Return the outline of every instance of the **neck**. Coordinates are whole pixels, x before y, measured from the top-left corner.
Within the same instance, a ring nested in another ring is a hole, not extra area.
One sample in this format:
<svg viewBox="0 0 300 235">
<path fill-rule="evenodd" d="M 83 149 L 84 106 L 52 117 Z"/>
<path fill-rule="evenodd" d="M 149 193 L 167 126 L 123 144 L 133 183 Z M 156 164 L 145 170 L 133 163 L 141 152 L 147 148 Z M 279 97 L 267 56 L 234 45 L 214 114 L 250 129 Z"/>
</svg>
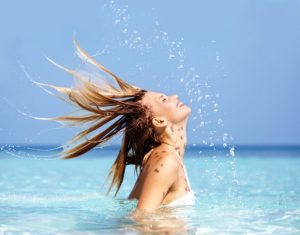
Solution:
<svg viewBox="0 0 300 235">
<path fill-rule="evenodd" d="M 174 124 L 173 124 L 168 127 L 167 128 L 166 132 L 162 135 L 161 140 L 162 143 L 173 146 L 179 155 L 182 159 L 182 161 L 184 157 L 184 153 L 187 140 L 186 135 L 186 122 L 180 122 L 182 123 Z"/>
</svg>

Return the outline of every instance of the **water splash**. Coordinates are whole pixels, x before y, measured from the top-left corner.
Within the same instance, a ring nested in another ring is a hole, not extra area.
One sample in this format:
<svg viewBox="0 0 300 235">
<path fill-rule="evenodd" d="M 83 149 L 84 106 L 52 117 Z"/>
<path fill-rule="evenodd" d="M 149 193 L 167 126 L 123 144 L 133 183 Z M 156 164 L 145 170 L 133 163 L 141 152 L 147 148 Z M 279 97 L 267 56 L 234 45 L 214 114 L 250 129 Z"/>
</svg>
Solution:
<svg viewBox="0 0 300 235">
<path fill-rule="evenodd" d="M 135 73 L 131 77 L 136 78 L 137 81 L 146 74 L 157 84 L 156 88 L 161 89 L 167 93 L 178 93 L 182 96 L 185 92 L 186 99 L 185 102 L 192 106 L 192 110 L 188 132 L 192 134 L 197 143 L 191 143 L 191 148 L 204 148 L 196 153 L 201 157 L 210 156 L 218 165 L 209 172 L 209 176 L 217 178 L 220 183 L 224 183 L 221 167 L 229 167 L 230 169 L 231 179 L 226 182 L 230 191 L 229 195 L 237 195 L 235 187 L 238 183 L 236 168 L 236 160 L 235 147 L 231 144 L 233 139 L 225 129 L 226 125 L 222 113 L 223 112 L 220 102 L 221 95 L 214 85 L 219 79 L 223 79 L 227 77 L 223 61 L 222 54 L 219 49 L 217 40 L 212 40 L 203 46 L 215 52 L 210 54 L 205 54 L 206 58 L 209 62 L 210 69 L 206 72 L 198 69 L 188 61 L 188 53 L 185 46 L 185 39 L 182 37 L 176 38 L 170 34 L 167 30 L 163 29 L 156 16 L 155 9 L 151 9 L 151 15 L 147 15 L 146 25 L 147 31 L 141 26 L 137 25 L 128 5 L 124 5 L 112 1 L 104 5 L 104 11 L 111 15 L 111 24 L 114 24 L 115 35 L 118 35 L 117 39 L 111 44 L 117 44 L 119 49 L 126 50 L 135 56 L 136 64 L 129 64 L 134 67 Z M 165 69 L 158 72 L 161 74 L 156 74 L 152 71 L 159 67 L 159 63 L 164 64 Z M 218 158 L 223 156 L 227 158 L 227 162 L 219 161 Z M 112 55 L 114 53 L 114 45 L 109 46 Z M 182 90 L 175 90 L 179 86 Z M 155 52 L 159 52 L 159 58 Z M 226 163 L 226 166 L 221 165 Z"/>
<path fill-rule="evenodd" d="M 186 98 L 185 103 L 189 103 L 193 107 L 190 119 L 189 131 L 197 141 L 197 143 L 191 143 L 194 148 L 198 147 L 211 150 L 205 151 L 199 150 L 197 153 L 200 157 L 209 155 L 217 163 L 220 155 L 228 157 L 228 163 L 231 167 L 232 178 L 231 183 L 235 184 L 238 182 L 236 178 L 236 159 L 235 148 L 231 145 L 232 138 L 225 130 L 225 123 L 222 113 L 222 108 L 219 101 L 221 97 L 220 93 L 214 86 L 213 81 L 226 77 L 225 66 L 224 68 L 222 54 L 219 52 L 217 40 L 212 40 L 205 46 L 215 53 L 205 55 L 210 62 L 211 69 L 207 72 L 197 68 L 198 66 L 192 65 L 188 60 L 188 52 L 185 46 L 185 39 L 182 37 L 176 38 L 162 28 L 155 14 L 155 9 L 151 9 L 150 17 L 146 17 L 144 24 L 148 27 L 139 26 L 130 12 L 130 7 L 121 3 L 117 3 L 114 1 L 110 1 L 103 5 L 101 12 L 109 21 L 108 25 L 112 28 L 112 32 L 115 37 L 110 37 L 102 47 L 91 54 L 95 57 L 113 56 L 117 62 L 126 63 L 128 70 L 127 77 L 136 81 L 142 83 L 145 78 L 145 73 L 153 82 L 154 87 L 170 93 L 179 92 L 179 95 L 186 94 Z M 211 171 L 213 176 L 217 178 L 221 181 L 223 177 L 218 172 L 222 164 Z M 136 59 L 120 58 L 118 51 L 122 50 Z M 23 68 L 25 75 L 30 81 L 34 81 L 26 70 L 25 72 L 25 66 Z M 20 154 L 8 147 L 12 156 Z M 27 111 L 20 114 L 27 118 L 35 115 L 27 115 Z M 159 71 L 160 64 L 164 64 L 163 70 Z M 28 147 L 28 150 L 45 150 Z M 34 82 L 37 86 L 42 84 Z M 177 86 L 181 90 L 176 90 Z"/>
<path fill-rule="evenodd" d="M 28 146 L 20 145 L 5 144 L 0 146 L 0 152 L 2 151 L 6 153 L 5 157 L 6 156 L 8 156 L 16 158 L 24 159 L 43 160 L 56 160 L 60 158 L 59 151 L 60 149 L 61 151 L 61 146 L 52 148 L 43 147 L 39 148 L 36 147 L 36 148 Z M 48 154 L 51 153 L 53 154 Z"/>
</svg>

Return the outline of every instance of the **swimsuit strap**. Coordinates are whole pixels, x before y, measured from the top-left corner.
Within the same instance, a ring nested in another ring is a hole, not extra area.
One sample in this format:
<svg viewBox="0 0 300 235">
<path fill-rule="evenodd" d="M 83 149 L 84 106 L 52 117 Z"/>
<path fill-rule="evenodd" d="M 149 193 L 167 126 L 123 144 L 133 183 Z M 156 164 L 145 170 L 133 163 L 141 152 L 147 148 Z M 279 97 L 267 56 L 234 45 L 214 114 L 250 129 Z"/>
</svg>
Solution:
<svg viewBox="0 0 300 235">
<path fill-rule="evenodd" d="M 189 180 L 185 166 L 183 163 L 181 158 L 177 151 L 175 149 L 175 152 L 179 159 L 182 164 L 184 170 L 185 176 L 186 177 L 188 186 L 191 191 L 191 188 Z"/>
<path fill-rule="evenodd" d="M 183 164 L 183 167 L 186 179 L 187 179 L 187 183 L 190 190 L 191 190 L 191 188 L 189 180 L 185 166 Z"/>
</svg>

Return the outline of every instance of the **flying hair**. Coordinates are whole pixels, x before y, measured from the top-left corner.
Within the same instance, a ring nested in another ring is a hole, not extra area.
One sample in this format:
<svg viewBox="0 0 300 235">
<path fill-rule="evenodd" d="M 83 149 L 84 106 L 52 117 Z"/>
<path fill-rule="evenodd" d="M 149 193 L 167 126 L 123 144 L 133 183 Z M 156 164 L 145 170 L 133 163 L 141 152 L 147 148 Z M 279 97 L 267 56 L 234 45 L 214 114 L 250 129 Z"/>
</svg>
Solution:
<svg viewBox="0 0 300 235">
<path fill-rule="evenodd" d="M 150 110 L 139 102 L 147 91 L 126 82 L 99 63 L 80 47 L 74 38 L 75 53 L 82 61 L 97 70 L 105 74 L 108 79 L 98 73 L 91 73 L 90 71 L 74 70 L 65 67 L 48 58 L 49 61 L 74 77 L 75 85 L 72 87 L 63 87 L 37 82 L 34 83 L 44 89 L 50 88 L 57 91 L 59 95 L 53 94 L 69 104 L 75 107 L 76 111 L 69 114 L 44 119 L 57 121 L 68 126 L 79 126 L 84 128 L 69 140 L 61 153 L 62 159 L 68 159 L 81 156 L 97 146 L 101 146 L 117 134 L 122 133 L 122 141 L 118 155 L 112 166 L 108 176 L 112 178 L 107 194 L 111 191 L 112 187 L 116 186 L 115 197 L 118 192 L 123 181 L 126 165 L 133 164 L 137 174 L 137 168 L 141 169 L 141 165 L 144 155 L 152 148 L 159 145 L 159 139 L 152 125 Z"/>
</svg>

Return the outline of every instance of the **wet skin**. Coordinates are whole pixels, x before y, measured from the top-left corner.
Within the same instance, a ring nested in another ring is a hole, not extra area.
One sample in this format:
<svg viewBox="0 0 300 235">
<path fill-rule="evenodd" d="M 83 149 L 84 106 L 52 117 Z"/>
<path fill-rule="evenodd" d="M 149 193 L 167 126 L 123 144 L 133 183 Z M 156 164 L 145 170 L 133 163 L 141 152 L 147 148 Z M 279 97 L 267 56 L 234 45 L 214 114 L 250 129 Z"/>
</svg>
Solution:
<svg viewBox="0 0 300 235">
<path fill-rule="evenodd" d="M 152 122 L 160 138 L 161 144 L 152 151 L 142 166 L 141 172 L 132 191 L 127 199 L 139 199 L 137 209 L 152 209 L 156 208 L 161 204 L 167 204 L 176 199 L 186 194 L 189 190 L 182 163 L 184 158 L 184 153 L 186 142 L 186 125 L 190 112 L 190 108 L 181 103 L 176 95 L 170 96 L 166 96 L 165 94 L 154 92 L 147 92 L 141 102 L 144 106 L 145 104 L 151 112 L 152 116 Z"/>
</svg>

